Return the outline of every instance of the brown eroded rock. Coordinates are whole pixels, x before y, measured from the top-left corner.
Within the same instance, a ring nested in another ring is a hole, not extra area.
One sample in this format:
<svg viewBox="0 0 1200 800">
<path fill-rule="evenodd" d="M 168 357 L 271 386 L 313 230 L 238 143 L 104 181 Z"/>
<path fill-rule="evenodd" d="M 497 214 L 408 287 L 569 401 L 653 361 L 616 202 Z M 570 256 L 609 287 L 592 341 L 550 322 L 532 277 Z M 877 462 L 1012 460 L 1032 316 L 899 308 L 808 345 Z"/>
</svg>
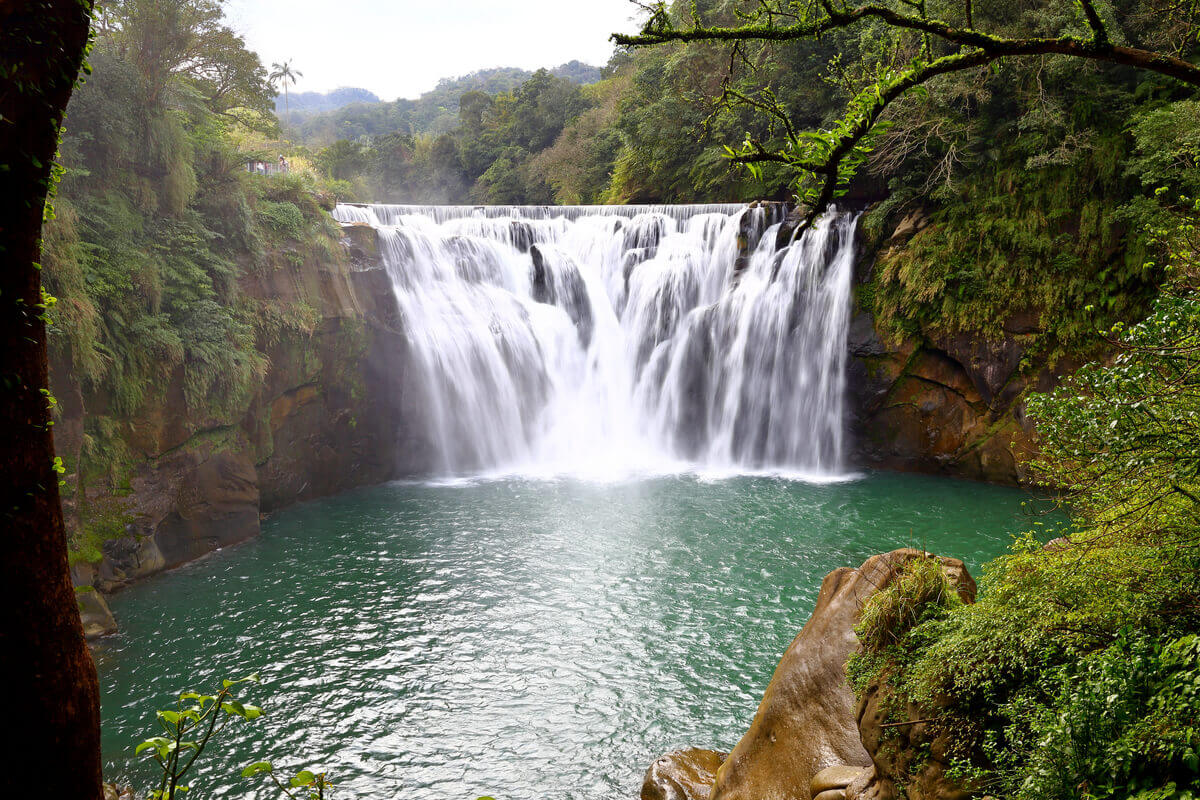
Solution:
<svg viewBox="0 0 1200 800">
<path fill-rule="evenodd" d="M 889 584 L 907 561 L 925 556 L 918 550 L 902 549 L 871 557 L 858 568 L 840 568 L 830 573 L 823 581 L 812 616 L 785 653 L 768 686 L 750 728 L 718 770 L 710 800 L 812 800 L 811 780 L 824 770 L 832 766 L 871 767 L 872 761 L 860 738 L 855 714 L 856 700 L 846 680 L 844 668 L 849 655 L 860 646 L 853 630 L 864 601 Z M 974 597 L 975 585 L 960 560 L 942 558 L 943 570 L 965 598 Z"/>
<path fill-rule="evenodd" d="M 713 750 L 687 749 L 672 752 L 661 757 L 650 766 L 645 775 L 640 795 L 641 800 L 708 800 L 717 769 L 728 755 Z"/>
<path fill-rule="evenodd" d="M 257 536 L 259 529 L 259 492 L 254 464 L 244 455 L 213 447 L 176 452 L 148 464 L 133 479 L 133 535 L 104 542 L 104 559 L 99 568 L 96 583 L 98 588 L 110 591 L 146 575 L 183 564 L 215 550 Z"/>
<path fill-rule="evenodd" d="M 827 768 L 816 774 L 809 783 L 810 793 L 814 796 L 814 800 L 819 800 L 823 793 L 834 791 L 844 794 L 846 788 L 867 771 L 865 768 L 846 765 L 836 765 Z"/>
<path fill-rule="evenodd" d="M 347 250 L 352 267 L 356 269 L 369 269 L 378 264 L 380 259 L 378 235 L 375 229 L 369 223 L 342 223 L 343 245 Z"/>
<path fill-rule="evenodd" d="M 76 597 L 86 638 L 92 639 L 111 634 L 118 630 L 112 614 L 102 594 L 89 586 L 89 590 L 81 591 L 77 590 Z"/>
<path fill-rule="evenodd" d="M 903 711 L 903 719 L 895 723 L 896 712 L 888 713 L 894 702 L 885 689 L 874 683 L 867 688 L 859 702 L 858 723 L 863 744 L 870 753 L 874 764 L 865 781 L 854 783 L 846 792 L 847 800 L 891 800 L 902 797 L 912 800 L 967 800 L 973 793 L 949 777 L 950 751 L 953 742 L 949 734 L 928 721 L 929 710 L 910 704 Z"/>
</svg>

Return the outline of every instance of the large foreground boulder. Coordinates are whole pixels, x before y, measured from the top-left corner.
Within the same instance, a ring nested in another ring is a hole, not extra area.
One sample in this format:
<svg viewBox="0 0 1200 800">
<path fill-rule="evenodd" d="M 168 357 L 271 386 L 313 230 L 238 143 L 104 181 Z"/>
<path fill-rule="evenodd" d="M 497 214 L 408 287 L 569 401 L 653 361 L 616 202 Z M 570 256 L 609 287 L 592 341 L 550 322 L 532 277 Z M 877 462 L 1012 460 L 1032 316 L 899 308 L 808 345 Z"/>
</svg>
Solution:
<svg viewBox="0 0 1200 800">
<path fill-rule="evenodd" d="M 845 661 L 860 647 L 854 629 L 865 601 L 891 583 L 908 561 L 929 555 L 913 549 L 902 549 L 871 557 L 858 568 L 840 568 L 830 573 L 823 581 L 812 616 L 784 654 L 766 690 L 749 730 L 717 769 L 708 795 L 701 794 L 703 787 L 678 795 L 662 794 L 649 797 L 716 800 L 814 800 L 814 788 L 821 800 L 839 800 L 847 795 L 844 787 L 873 772 L 874 763 L 860 736 L 856 699 L 845 677 Z M 976 586 L 959 559 L 941 558 L 942 569 L 965 601 L 973 600 Z M 658 770 L 663 773 L 678 754 L 671 754 Z"/>
</svg>

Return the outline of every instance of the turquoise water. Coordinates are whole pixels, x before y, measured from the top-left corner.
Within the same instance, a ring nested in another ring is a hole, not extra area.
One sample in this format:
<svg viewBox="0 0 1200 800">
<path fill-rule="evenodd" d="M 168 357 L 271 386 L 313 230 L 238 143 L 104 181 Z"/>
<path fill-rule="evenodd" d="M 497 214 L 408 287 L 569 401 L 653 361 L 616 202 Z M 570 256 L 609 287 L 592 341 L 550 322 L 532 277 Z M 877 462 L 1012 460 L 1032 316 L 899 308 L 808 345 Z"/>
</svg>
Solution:
<svg viewBox="0 0 1200 800">
<path fill-rule="evenodd" d="M 442 486 L 393 484 L 347 494 L 282 512 L 265 523 L 260 538 L 131 588 L 111 601 L 122 632 L 98 645 L 106 776 L 148 787 L 155 769 L 132 759 L 133 744 L 153 732 L 153 713 L 186 689 L 214 690 L 222 679 L 259 671 L 264 679 L 244 696 L 265 708 L 266 717 L 231 730 L 190 781 L 194 797 L 275 797 L 259 784 L 236 777 L 244 764 L 266 757 L 285 767 L 328 769 L 342 798 L 456 799 L 491 794 L 502 800 L 636 797 L 644 769 L 660 753 L 683 746 L 731 747 L 747 725 L 779 656 L 807 619 L 824 574 L 894 547 L 912 545 L 963 558 L 972 568 L 1005 550 L 1010 535 L 1029 527 L 1021 491 L 915 476 L 876 473 L 854 482 L 815 485 L 770 478 L 736 478 L 710 482 L 684 476 L 611 484 L 511 480 Z"/>
</svg>

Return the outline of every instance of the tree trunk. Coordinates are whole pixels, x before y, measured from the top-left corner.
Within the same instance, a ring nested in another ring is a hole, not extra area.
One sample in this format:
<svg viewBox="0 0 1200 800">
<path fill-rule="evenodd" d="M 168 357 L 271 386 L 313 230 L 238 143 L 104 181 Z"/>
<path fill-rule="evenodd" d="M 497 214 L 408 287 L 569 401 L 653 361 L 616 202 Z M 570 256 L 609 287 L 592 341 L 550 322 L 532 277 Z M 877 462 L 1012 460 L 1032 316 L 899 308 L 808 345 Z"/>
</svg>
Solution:
<svg viewBox="0 0 1200 800">
<path fill-rule="evenodd" d="M 40 234 L 44 205 L 62 117 L 75 82 L 87 42 L 92 0 L 0 0 L 0 476 L 0 556 L 7 569 L 0 587 L 0 668 L 7 689 L 4 706 L 9 726 L 0 793 L 6 797 L 42 797 L 69 800 L 98 800 L 102 797 L 98 684 L 94 667 L 84 636 L 69 572 L 49 411 L 46 333 L 40 295 Z"/>
</svg>

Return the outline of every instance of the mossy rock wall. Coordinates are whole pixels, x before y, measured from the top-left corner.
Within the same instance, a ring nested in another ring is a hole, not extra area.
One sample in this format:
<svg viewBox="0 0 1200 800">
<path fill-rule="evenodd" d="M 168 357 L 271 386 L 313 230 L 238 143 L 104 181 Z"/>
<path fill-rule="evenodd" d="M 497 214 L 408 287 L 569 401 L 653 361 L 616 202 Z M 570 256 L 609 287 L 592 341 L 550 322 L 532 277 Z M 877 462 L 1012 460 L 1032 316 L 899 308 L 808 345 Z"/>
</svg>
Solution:
<svg viewBox="0 0 1200 800">
<path fill-rule="evenodd" d="M 106 592 L 259 534 L 261 516 L 294 503 L 426 471 L 430 451 L 415 420 L 422 410 L 405 377 L 406 347 L 390 297 L 390 283 L 378 262 L 354 258 L 349 250 L 364 247 L 362 230 L 354 239 L 344 239 L 342 258 L 280 259 L 266 269 L 246 272 L 240 283 L 240 296 L 265 320 L 256 347 L 269 364 L 248 399 L 227 414 L 191 408 L 184 398 L 182 370 L 177 370 L 133 416 L 113 415 L 108 398 L 74 381 L 70 363 L 53 363 L 53 391 L 61 398 L 57 446 L 69 469 L 63 491 L 79 579 Z M 87 443 L 95 449 L 98 441 L 106 456 L 102 465 L 90 463 L 83 452 Z"/>
<path fill-rule="evenodd" d="M 860 466 L 916 471 L 1014 485 L 1031 480 L 1022 465 L 1036 445 L 1033 429 L 1024 416 L 1024 400 L 1030 392 L 1047 390 L 1086 359 L 1086 354 L 1071 354 L 1047 345 L 1053 339 L 1041 322 L 1043 314 L 1037 309 L 1016 307 L 1006 310 L 1002 324 L 974 330 L 960 328 L 952 332 L 914 323 L 897 330 L 894 319 L 920 319 L 914 309 L 887 309 L 886 320 L 879 315 L 877 288 L 880 264 L 903 250 L 922 223 L 906 217 L 883 243 L 860 236 L 860 259 L 856 270 L 855 305 L 849 336 L 848 389 L 853 458 Z"/>
</svg>

